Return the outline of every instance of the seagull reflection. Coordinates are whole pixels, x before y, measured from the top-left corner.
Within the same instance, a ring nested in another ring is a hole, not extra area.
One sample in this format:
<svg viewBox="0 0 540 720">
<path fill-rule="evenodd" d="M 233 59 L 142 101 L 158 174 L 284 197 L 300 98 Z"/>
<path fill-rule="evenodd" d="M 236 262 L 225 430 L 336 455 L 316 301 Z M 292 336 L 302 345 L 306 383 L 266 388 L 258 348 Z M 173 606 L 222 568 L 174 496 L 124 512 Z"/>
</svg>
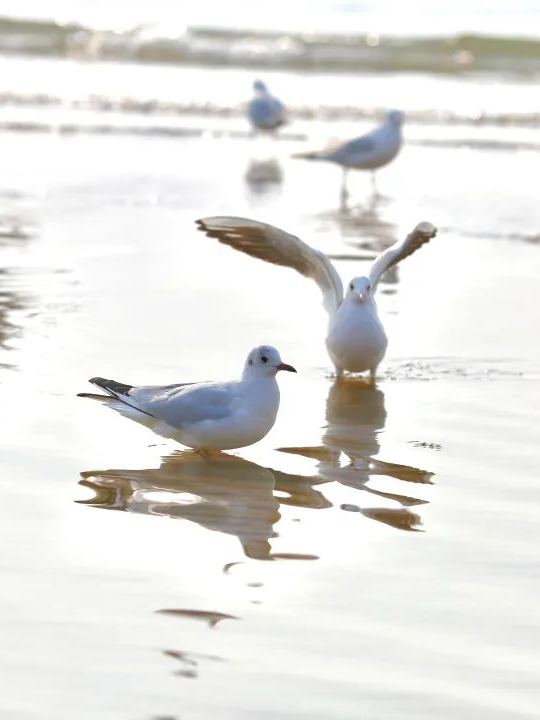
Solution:
<svg viewBox="0 0 540 720">
<path fill-rule="evenodd" d="M 327 253 L 331 260 L 357 262 L 373 262 L 379 255 L 396 242 L 399 235 L 399 229 L 396 224 L 385 219 L 378 211 L 380 198 L 365 208 L 343 207 L 337 212 L 326 212 L 319 215 L 323 220 L 335 225 L 340 233 L 344 243 L 354 249 L 352 252 Z M 399 263 L 386 270 L 381 280 L 381 292 L 385 294 L 393 294 L 399 279 Z"/>
<path fill-rule="evenodd" d="M 96 507 L 165 516 L 193 521 L 206 528 L 238 537 L 246 557 L 257 559 L 272 559 L 280 557 L 272 554 L 269 540 L 274 536 L 273 526 L 280 518 L 279 503 L 314 509 L 331 508 L 331 503 L 312 485 L 324 481 L 317 477 L 313 479 L 270 470 L 240 457 L 223 454 L 216 458 L 204 458 L 193 452 L 177 452 L 164 458 L 159 469 L 116 469 L 82 472 L 80 483 L 94 491 L 95 497 L 80 502 Z"/>
<path fill-rule="evenodd" d="M 245 172 L 244 178 L 250 192 L 254 195 L 263 195 L 275 190 L 280 186 L 283 181 L 283 171 L 279 161 L 275 158 L 270 157 L 268 158 L 252 158 L 249 162 Z"/>
<path fill-rule="evenodd" d="M 235 536 L 239 539 L 246 557 L 261 560 L 294 559 L 316 559 L 316 556 L 272 552 L 270 541 L 275 536 L 274 526 L 280 519 L 280 505 L 317 510 L 331 508 L 332 504 L 319 487 L 335 482 L 362 492 L 359 497 L 375 496 L 392 503 L 398 507 L 342 504 L 340 510 L 360 513 L 365 517 L 401 530 L 416 530 L 421 523 L 419 516 L 407 509 L 427 502 L 409 494 L 383 492 L 367 485 L 374 476 L 382 475 L 412 484 L 431 484 L 432 473 L 413 467 L 374 459 L 380 450 L 379 436 L 385 425 L 386 415 L 383 391 L 364 379 L 355 378 L 335 381 L 328 394 L 326 414 L 327 423 L 320 447 L 281 448 L 281 451 L 312 458 L 316 463 L 316 473 L 307 476 L 292 474 L 264 467 L 237 456 L 223 454 L 214 458 L 205 458 L 193 452 L 178 451 L 164 458 L 159 468 L 141 469 L 113 469 L 81 472 L 81 484 L 93 490 L 94 498 L 77 502 L 101 508 L 149 514 L 192 521 L 207 529 Z"/>
<path fill-rule="evenodd" d="M 326 416 L 327 423 L 320 447 L 296 448 L 280 448 L 285 452 L 306 456 L 318 460 L 318 475 L 323 482 L 333 481 L 397 503 L 399 508 L 362 508 L 356 505 L 341 505 L 342 510 L 360 512 L 365 516 L 403 530 L 414 530 L 421 522 L 420 517 L 405 508 L 427 503 L 426 501 L 410 495 L 382 492 L 366 485 L 374 475 L 388 476 L 407 483 L 432 484 L 433 473 L 410 466 L 386 462 L 374 458 L 380 451 L 379 435 L 385 427 L 386 418 L 384 391 L 362 378 L 337 379 L 332 385 L 327 399 Z"/>
</svg>

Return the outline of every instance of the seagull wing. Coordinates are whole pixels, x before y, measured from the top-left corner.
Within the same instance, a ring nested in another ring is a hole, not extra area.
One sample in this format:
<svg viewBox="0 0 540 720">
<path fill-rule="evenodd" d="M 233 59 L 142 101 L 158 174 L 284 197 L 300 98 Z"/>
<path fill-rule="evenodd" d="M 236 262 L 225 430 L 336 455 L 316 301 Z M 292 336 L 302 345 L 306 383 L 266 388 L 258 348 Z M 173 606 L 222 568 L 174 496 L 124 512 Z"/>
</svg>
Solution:
<svg viewBox="0 0 540 720">
<path fill-rule="evenodd" d="M 343 296 L 343 288 L 341 280 L 335 268 L 326 255 L 312 248 L 297 237 L 271 225 L 248 219 L 237 217 L 208 217 L 196 221 L 198 228 L 210 237 L 216 238 L 220 242 L 252 256 L 274 264 L 292 268 L 305 276 L 314 279 L 323 293 L 323 303 L 327 313 L 332 314 L 341 303 Z"/>
<path fill-rule="evenodd" d="M 136 411 L 152 418 L 164 420 L 173 426 L 179 428 L 186 423 L 192 424 L 203 421 L 220 419 L 228 415 L 236 397 L 235 383 L 190 383 L 161 386 L 133 386 L 95 376 L 90 382 L 106 392 L 111 398 Z M 116 404 L 115 409 L 120 409 Z"/>
<path fill-rule="evenodd" d="M 237 397 L 235 390 L 237 383 L 199 383 L 191 385 L 173 388 L 165 388 L 143 403 L 145 409 L 154 416 L 165 421 L 175 427 L 179 428 L 186 424 L 191 425 L 206 421 L 219 420 L 229 415 L 235 406 L 235 401 Z"/>
<path fill-rule="evenodd" d="M 362 157 L 373 152 L 377 147 L 377 139 L 376 130 L 347 142 L 328 152 L 328 157 L 338 162 L 349 162 L 354 158 Z"/>
<path fill-rule="evenodd" d="M 381 277 L 387 270 L 415 252 L 422 246 L 428 242 L 435 236 L 437 231 L 434 225 L 428 222 L 420 222 L 411 233 L 406 236 L 404 240 L 398 241 L 391 246 L 378 256 L 371 268 L 369 275 L 371 283 L 372 289 L 374 291 Z"/>
</svg>

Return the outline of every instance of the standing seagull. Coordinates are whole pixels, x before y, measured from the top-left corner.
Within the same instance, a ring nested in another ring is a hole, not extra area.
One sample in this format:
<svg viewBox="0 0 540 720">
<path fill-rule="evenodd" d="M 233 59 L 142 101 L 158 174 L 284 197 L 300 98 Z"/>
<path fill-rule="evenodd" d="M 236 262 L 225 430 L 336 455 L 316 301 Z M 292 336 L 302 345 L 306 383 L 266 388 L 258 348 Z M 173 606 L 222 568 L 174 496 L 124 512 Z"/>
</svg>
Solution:
<svg viewBox="0 0 540 720">
<path fill-rule="evenodd" d="M 349 169 L 370 170 L 373 194 L 377 195 L 375 176 L 375 170 L 389 163 L 398 155 L 403 142 L 402 127 L 404 116 L 400 110 L 393 110 L 388 112 L 383 123 L 371 131 L 364 135 L 327 150 L 296 154 L 294 157 L 301 159 L 330 161 L 343 167 L 343 173 L 341 191 L 341 203 L 345 204 L 348 196 L 347 187 L 347 175 Z"/>
<path fill-rule="evenodd" d="M 269 131 L 275 130 L 285 123 L 285 114 L 283 105 L 278 99 L 271 95 L 264 82 L 258 80 L 253 83 L 254 96 L 251 100 L 248 105 L 247 111 L 250 122 L 254 129 Z"/>
<path fill-rule="evenodd" d="M 83 393 L 79 396 L 109 401 L 111 407 L 130 418 L 150 427 L 158 434 L 176 439 L 183 444 L 198 451 L 224 450 L 248 446 L 264 438 L 275 423 L 280 401 L 280 396 L 276 375 L 279 370 L 297 372 L 293 367 L 282 362 L 279 352 L 272 346 L 261 346 L 252 350 L 247 357 L 242 376 L 239 381 L 204 383 L 187 383 L 164 386 L 141 386 L 137 387 L 98 377 L 92 378 L 89 382 L 106 392 L 107 396 Z"/>
<path fill-rule="evenodd" d="M 385 354 L 388 342 L 384 329 L 378 316 L 375 295 L 378 283 L 385 271 L 413 253 L 435 236 L 436 228 L 428 222 L 422 222 L 403 240 L 395 243 L 377 257 L 367 276 L 355 277 L 350 283 L 344 296 L 342 282 L 334 266 L 325 254 L 312 248 L 297 237 L 271 225 L 239 217 L 209 217 L 197 221 L 198 229 L 221 242 L 247 254 L 275 264 L 293 268 L 303 275 L 314 279 L 323 293 L 323 304 L 329 315 L 329 322 L 326 343 L 327 349 L 338 376 L 344 371 L 356 373 L 367 371 L 374 377 L 378 366 Z"/>
</svg>

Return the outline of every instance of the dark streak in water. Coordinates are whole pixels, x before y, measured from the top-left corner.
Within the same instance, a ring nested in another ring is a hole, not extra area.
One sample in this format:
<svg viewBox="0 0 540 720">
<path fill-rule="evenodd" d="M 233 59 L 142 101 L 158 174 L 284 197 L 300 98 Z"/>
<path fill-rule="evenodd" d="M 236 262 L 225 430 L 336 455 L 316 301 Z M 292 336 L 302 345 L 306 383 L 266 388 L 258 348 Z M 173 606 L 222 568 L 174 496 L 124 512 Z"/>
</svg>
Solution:
<svg viewBox="0 0 540 720">
<path fill-rule="evenodd" d="M 170 615 L 192 619 L 201 620 L 208 623 L 210 627 L 215 627 L 220 622 L 227 619 L 233 619 L 237 620 L 241 618 L 236 616 L 224 613 L 213 611 L 206 611 L 189 609 L 175 608 L 158 609 L 155 613 Z"/>
<path fill-rule="evenodd" d="M 270 558 L 276 560 L 316 560 L 320 559 L 319 556 L 311 554 L 294 553 L 284 552 L 280 552 L 276 553 L 272 553 Z"/>
<path fill-rule="evenodd" d="M 181 667 L 173 672 L 173 675 L 190 679 L 194 679 L 198 677 L 198 668 L 200 660 L 217 661 L 222 661 L 225 659 L 218 656 L 184 652 L 185 651 L 169 650 L 162 650 L 164 655 L 178 661 Z"/>
</svg>

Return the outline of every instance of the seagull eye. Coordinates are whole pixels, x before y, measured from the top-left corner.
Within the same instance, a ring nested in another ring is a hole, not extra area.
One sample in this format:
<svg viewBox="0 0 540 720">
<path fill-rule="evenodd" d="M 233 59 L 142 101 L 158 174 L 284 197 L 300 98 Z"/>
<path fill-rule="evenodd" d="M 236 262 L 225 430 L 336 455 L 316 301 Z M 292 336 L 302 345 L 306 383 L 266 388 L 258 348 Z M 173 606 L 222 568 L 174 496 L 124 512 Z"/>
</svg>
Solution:
<svg viewBox="0 0 540 720">
<path fill-rule="evenodd" d="M 354 290 L 354 285 L 352 282 L 349 286 L 350 290 Z"/>
<path fill-rule="evenodd" d="M 265 356 L 261 356 L 261 361 L 262 363 L 266 363 L 268 362 L 268 358 Z"/>
</svg>

